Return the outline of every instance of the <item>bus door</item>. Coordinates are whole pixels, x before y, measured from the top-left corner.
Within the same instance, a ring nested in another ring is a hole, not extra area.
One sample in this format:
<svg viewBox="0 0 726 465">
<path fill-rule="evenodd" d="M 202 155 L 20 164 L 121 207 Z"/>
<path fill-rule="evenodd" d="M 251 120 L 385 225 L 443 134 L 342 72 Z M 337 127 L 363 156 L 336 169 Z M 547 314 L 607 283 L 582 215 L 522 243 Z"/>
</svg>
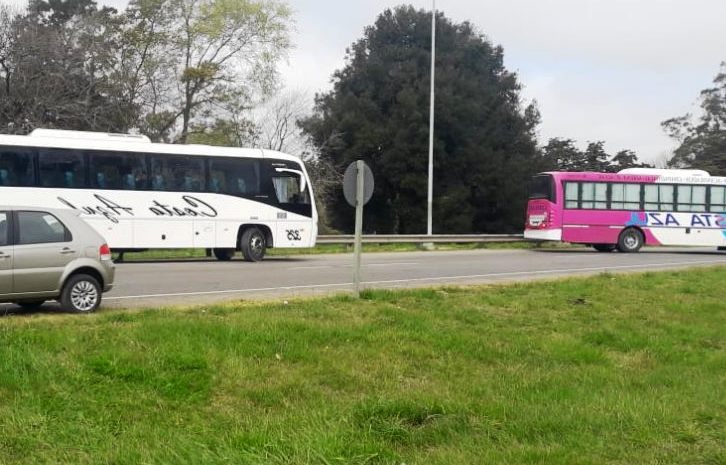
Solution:
<svg viewBox="0 0 726 465">
<path fill-rule="evenodd" d="M 312 206 L 310 198 L 310 190 L 303 172 L 296 167 L 292 168 L 277 166 L 273 166 L 272 179 L 275 192 L 280 210 L 277 214 L 277 230 L 275 247 L 296 247 L 305 246 L 312 243 L 313 228 L 311 220 L 312 216 Z"/>
</svg>

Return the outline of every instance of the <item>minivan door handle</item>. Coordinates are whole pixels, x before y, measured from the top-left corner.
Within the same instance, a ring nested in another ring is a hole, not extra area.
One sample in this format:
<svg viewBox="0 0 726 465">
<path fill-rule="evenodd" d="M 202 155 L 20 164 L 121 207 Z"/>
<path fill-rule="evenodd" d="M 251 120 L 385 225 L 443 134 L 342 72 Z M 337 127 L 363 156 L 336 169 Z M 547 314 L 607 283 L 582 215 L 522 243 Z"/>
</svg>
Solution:
<svg viewBox="0 0 726 465">
<path fill-rule="evenodd" d="M 6 259 L 11 257 L 11 255 L 3 253 L 4 252 L 0 252 L 0 259 Z"/>
<path fill-rule="evenodd" d="M 73 250 L 67 247 L 65 247 L 59 252 L 62 254 L 70 254 L 75 253 L 75 250 Z"/>
</svg>

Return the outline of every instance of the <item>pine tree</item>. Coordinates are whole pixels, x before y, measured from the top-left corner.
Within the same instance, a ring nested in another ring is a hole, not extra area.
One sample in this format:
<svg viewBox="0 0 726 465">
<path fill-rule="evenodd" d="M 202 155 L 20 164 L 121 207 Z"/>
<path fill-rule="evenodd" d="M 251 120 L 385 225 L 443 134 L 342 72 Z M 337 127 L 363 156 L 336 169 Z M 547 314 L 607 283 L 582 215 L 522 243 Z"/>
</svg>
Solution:
<svg viewBox="0 0 726 465">
<path fill-rule="evenodd" d="M 374 171 L 376 187 L 372 200 L 366 207 L 366 230 L 382 233 L 421 233 L 426 232 L 431 13 L 404 6 L 382 13 L 373 26 L 366 28 L 363 38 L 354 43 L 347 54 L 347 65 L 333 75 L 334 90 L 316 97 L 316 113 L 301 124 L 318 148 L 321 158 L 330 161 L 341 173 L 354 159 L 363 158 Z M 436 52 L 436 121 L 434 155 L 434 233 L 500 232 L 521 230 L 528 178 L 544 166 L 536 147 L 534 130 L 540 119 L 534 105 L 523 108 L 517 76 L 503 66 L 503 48 L 493 45 L 468 22 L 456 24 L 438 13 Z M 352 231 L 352 211 L 340 194 L 329 208 L 332 226 L 342 230 Z"/>
</svg>

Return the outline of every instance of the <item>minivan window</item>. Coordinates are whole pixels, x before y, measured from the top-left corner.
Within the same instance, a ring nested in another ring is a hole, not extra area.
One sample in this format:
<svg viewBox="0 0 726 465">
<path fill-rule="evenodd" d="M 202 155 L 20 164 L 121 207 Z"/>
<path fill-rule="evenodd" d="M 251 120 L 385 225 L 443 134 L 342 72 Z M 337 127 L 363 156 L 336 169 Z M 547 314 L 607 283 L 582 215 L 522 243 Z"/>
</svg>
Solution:
<svg viewBox="0 0 726 465">
<path fill-rule="evenodd" d="M 4 246 L 8 245 L 9 241 L 8 214 L 7 212 L 0 212 L 0 246 Z"/>
<path fill-rule="evenodd" d="M 18 228 L 18 245 L 66 242 L 70 240 L 70 233 L 66 227 L 53 215 L 46 212 L 24 211 L 17 212 Z"/>
</svg>

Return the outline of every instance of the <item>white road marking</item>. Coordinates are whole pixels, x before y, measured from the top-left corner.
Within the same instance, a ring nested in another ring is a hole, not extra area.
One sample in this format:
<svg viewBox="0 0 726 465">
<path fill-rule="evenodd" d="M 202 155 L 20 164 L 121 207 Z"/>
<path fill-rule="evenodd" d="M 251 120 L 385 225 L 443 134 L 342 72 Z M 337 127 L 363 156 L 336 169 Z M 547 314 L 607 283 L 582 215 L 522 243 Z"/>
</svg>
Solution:
<svg viewBox="0 0 726 465">
<path fill-rule="evenodd" d="M 374 285 L 397 284 L 420 282 L 428 282 L 446 280 L 460 280 L 534 275 L 543 275 L 561 273 L 609 271 L 618 270 L 681 266 L 713 264 L 726 264 L 726 259 L 715 260 L 678 262 L 654 263 L 646 264 L 580 268 L 556 269 L 551 270 L 511 272 L 467 275 L 433 277 L 378 281 L 366 281 L 360 284 L 365 285 Z M 201 296 L 206 295 L 279 291 L 334 288 L 334 287 L 351 286 L 352 282 L 294 286 L 269 287 L 264 288 L 190 292 L 124 296 L 104 297 L 104 301 L 109 301 L 150 298 L 193 296 Z"/>
<path fill-rule="evenodd" d="M 287 269 L 289 270 L 304 270 L 321 269 L 344 268 L 350 268 L 354 266 L 351 264 L 343 264 L 339 265 L 319 265 L 315 266 L 293 267 Z M 377 263 L 367 264 L 363 263 L 361 267 L 372 267 L 391 266 L 395 265 L 416 266 L 421 265 L 421 263 L 413 262 L 392 262 L 388 263 Z"/>
<path fill-rule="evenodd" d="M 289 270 L 304 270 L 323 269 L 336 268 L 336 266 L 332 265 L 319 265 L 317 266 L 293 267 L 287 269 Z"/>
<path fill-rule="evenodd" d="M 398 265 L 415 266 L 421 265 L 421 263 L 411 262 L 392 262 L 388 263 L 377 263 L 367 264 L 363 263 L 362 266 L 365 267 L 386 266 Z M 352 266 L 354 265 L 349 265 Z"/>
</svg>

